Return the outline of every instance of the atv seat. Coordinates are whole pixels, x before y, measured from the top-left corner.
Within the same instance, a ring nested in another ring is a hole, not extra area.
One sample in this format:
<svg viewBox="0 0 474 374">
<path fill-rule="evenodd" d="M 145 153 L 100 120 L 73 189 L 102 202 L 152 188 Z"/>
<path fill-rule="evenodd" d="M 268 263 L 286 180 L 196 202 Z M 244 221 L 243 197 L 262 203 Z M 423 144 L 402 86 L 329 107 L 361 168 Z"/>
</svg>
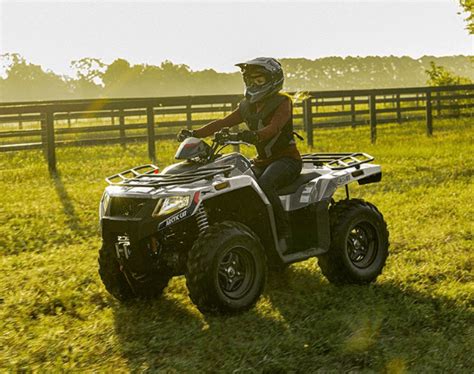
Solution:
<svg viewBox="0 0 474 374">
<path fill-rule="evenodd" d="M 319 173 L 312 170 L 302 170 L 301 174 L 300 175 L 295 181 L 288 185 L 281 188 L 281 189 L 277 190 L 278 195 L 286 195 L 291 194 L 296 192 L 300 186 L 304 184 L 317 177 L 322 176 Z"/>
</svg>

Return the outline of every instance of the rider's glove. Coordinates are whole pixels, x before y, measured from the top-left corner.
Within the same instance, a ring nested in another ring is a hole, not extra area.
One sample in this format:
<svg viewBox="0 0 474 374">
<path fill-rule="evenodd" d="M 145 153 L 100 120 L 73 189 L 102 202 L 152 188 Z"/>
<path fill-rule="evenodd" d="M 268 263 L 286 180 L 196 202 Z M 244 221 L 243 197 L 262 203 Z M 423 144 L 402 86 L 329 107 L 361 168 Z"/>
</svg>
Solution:
<svg viewBox="0 0 474 374">
<path fill-rule="evenodd" d="M 193 130 L 183 129 L 177 134 L 177 140 L 180 142 L 184 141 L 185 139 L 189 137 L 193 137 L 194 136 L 194 132 Z"/>
<path fill-rule="evenodd" d="M 254 145 L 257 144 L 258 140 L 258 136 L 256 132 L 255 131 L 245 130 L 241 132 L 239 136 L 240 140 L 241 140 L 247 143 L 254 144 Z"/>
</svg>

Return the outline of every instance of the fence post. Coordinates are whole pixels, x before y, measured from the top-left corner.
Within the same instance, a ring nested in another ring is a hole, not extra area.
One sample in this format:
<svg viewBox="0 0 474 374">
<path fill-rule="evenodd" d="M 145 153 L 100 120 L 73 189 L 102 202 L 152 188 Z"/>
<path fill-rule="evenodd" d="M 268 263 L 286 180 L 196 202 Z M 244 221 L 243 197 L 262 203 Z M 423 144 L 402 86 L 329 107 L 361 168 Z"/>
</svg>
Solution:
<svg viewBox="0 0 474 374">
<path fill-rule="evenodd" d="M 45 112 L 46 136 L 46 153 L 48 165 L 50 172 L 56 172 L 56 164 L 55 145 L 54 122 L 54 112 L 50 111 Z"/>
<path fill-rule="evenodd" d="M 353 129 L 356 127 L 356 122 L 355 124 L 356 119 L 355 104 L 355 99 L 353 95 L 350 98 L 351 121 L 351 125 Z"/>
<path fill-rule="evenodd" d="M 311 97 L 308 98 L 303 100 L 303 122 L 304 128 L 306 131 L 307 140 L 307 144 L 312 147 L 313 145 L 313 135 L 312 106 Z"/>
<path fill-rule="evenodd" d="M 123 109 L 119 109 L 119 128 L 120 144 L 123 146 L 125 146 L 126 135 L 125 134 L 125 121 Z"/>
<path fill-rule="evenodd" d="M 371 139 L 371 143 L 374 144 L 376 143 L 376 126 L 377 122 L 376 113 L 376 95 L 372 93 L 369 97 L 369 107 L 370 119 Z"/>
<path fill-rule="evenodd" d="M 397 121 L 400 125 L 402 122 L 401 109 L 400 94 L 396 94 L 396 105 Z"/>
<path fill-rule="evenodd" d="M 147 124 L 148 146 L 148 155 L 150 160 L 154 163 L 156 163 L 155 141 L 155 136 L 154 127 L 155 123 L 154 118 L 154 111 L 152 106 L 148 106 L 147 109 Z"/>
<path fill-rule="evenodd" d="M 191 100 L 192 100 L 190 95 L 188 98 L 188 102 L 186 106 L 186 121 L 187 129 L 192 129 L 192 113 L 191 104 L 192 104 Z"/>
<path fill-rule="evenodd" d="M 233 151 L 236 152 L 240 153 L 240 145 L 238 144 L 234 145 L 233 146 Z M 234 111 L 237 107 L 239 105 L 235 102 L 231 102 L 231 111 Z"/>
<path fill-rule="evenodd" d="M 19 113 L 19 128 L 20 130 L 24 128 L 23 127 L 22 115 L 23 114 Z"/>
<path fill-rule="evenodd" d="M 441 117 L 441 96 L 439 90 L 436 94 L 436 98 L 437 114 L 438 118 Z"/>
<path fill-rule="evenodd" d="M 427 131 L 427 135 L 430 136 L 432 135 L 433 131 L 432 109 L 431 95 L 431 91 L 427 91 L 426 94 L 426 117 Z"/>
<path fill-rule="evenodd" d="M 111 124 L 114 125 L 115 125 L 115 114 L 113 108 L 111 111 Z"/>
<path fill-rule="evenodd" d="M 41 140 L 43 153 L 46 158 L 47 156 L 47 141 L 46 122 L 46 115 L 45 113 L 41 113 L 42 118 L 41 118 L 40 122 L 41 134 Z"/>
</svg>

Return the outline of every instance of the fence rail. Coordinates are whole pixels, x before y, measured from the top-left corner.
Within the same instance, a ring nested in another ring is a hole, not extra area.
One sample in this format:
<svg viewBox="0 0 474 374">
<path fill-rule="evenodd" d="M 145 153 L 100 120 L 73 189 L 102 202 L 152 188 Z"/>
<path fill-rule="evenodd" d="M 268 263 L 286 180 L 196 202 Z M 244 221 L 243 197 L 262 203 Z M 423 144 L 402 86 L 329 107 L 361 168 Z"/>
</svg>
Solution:
<svg viewBox="0 0 474 374">
<path fill-rule="evenodd" d="M 26 102 L 0 102 L 0 151 L 17 151 L 31 149 L 43 149 L 51 171 L 56 169 L 55 147 L 112 144 L 125 144 L 139 141 L 148 143 L 148 155 L 153 162 L 156 158 L 155 141 L 173 138 L 179 127 L 194 128 L 229 113 L 236 108 L 241 99 L 241 95 L 181 96 L 180 97 L 73 100 Z M 398 88 L 363 90 L 329 91 L 314 91 L 301 94 L 302 99 L 295 102 L 294 108 L 295 128 L 305 130 L 307 143 L 313 146 L 313 133 L 315 129 L 328 127 L 370 125 L 371 142 L 375 143 L 377 136 L 377 124 L 425 119 L 427 135 L 433 134 L 433 111 L 437 118 L 473 115 L 474 101 L 474 85 L 460 85 L 458 86 Z"/>
</svg>

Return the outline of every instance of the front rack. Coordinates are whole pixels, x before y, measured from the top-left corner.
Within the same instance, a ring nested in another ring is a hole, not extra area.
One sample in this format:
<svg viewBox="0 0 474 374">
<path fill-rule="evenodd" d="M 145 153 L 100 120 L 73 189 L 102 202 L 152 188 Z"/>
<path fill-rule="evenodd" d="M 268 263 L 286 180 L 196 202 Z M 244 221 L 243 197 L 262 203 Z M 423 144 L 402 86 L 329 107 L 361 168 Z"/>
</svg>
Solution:
<svg viewBox="0 0 474 374">
<path fill-rule="evenodd" d="M 211 179 L 216 175 L 223 174 L 227 177 L 235 167 L 234 165 L 227 165 L 223 166 L 197 169 L 179 174 L 159 174 L 158 172 L 159 168 L 152 164 L 147 164 L 121 172 L 106 178 L 105 180 L 111 185 L 138 187 L 162 187 L 174 185 L 179 185 L 192 183 L 204 179 Z M 139 172 L 146 169 L 146 172 Z"/>
<path fill-rule="evenodd" d="M 375 158 L 365 153 L 357 152 L 359 153 L 324 153 L 302 154 L 302 162 L 310 162 L 317 166 L 327 166 L 333 170 L 337 170 L 346 169 L 352 167 L 359 169 L 361 164 L 367 163 L 373 161 Z"/>
</svg>

